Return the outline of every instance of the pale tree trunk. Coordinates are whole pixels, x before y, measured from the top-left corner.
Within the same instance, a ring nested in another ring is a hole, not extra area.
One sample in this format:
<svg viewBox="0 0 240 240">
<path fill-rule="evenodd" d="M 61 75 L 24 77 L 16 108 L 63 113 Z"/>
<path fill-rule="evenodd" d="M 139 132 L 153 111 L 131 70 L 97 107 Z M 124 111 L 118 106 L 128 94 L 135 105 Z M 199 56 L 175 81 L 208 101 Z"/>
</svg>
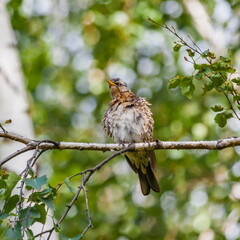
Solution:
<svg viewBox="0 0 240 240">
<path fill-rule="evenodd" d="M 12 123 L 2 127 L 6 127 L 6 130 L 11 131 L 32 137 L 34 136 L 33 128 L 31 118 L 29 114 L 29 106 L 22 73 L 17 50 L 15 42 L 14 34 L 11 28 L 10 22 L 3 1 L 0 1 L 0 72 L 0 123 L 4 123 L 6 120 L 11 119 Z M 0 156 L 3 157 L 13 152 L 23 146 L 12 142 L 2 141 L 0 149 Z M 9 162 L 5 167 L 11 170 L 18 172 L 22 171 L 30 154 L 22 156 L 16 163 Z"/>
<path fill-rule="evenodd" d="M 196 29 L 204 39 L 208 41 L 211 45 L 211 50 L 217 54 L 217 57 L 226 53 L 226 37 L 225 32 L 215 28 L 214 27 L 210 17 L 207 12 L 202 2 L 198 0 L 183 0 L 183 3 L 192 18 L 195 25 Z"/>
<path fill-rule="evenodd" d="M 13 30 L 11 26 L 9 17 L 5 6 L 4 1 L 0 0 L 0 124 L 4 123 L 6 120 L 11 119 L 13 123 L 2 126 L 8 131 L 14 132 L 29 137 L 33 138 L 34 136 L 33 124 L 29 112 L 29 104 L 25 85 L 20 63 Z M 15 158 L 4 166 L 8 171 L 14 171 L 18 174 L 22 172 L 26 165 L 27 160 L 32 156 L 32 152 L 28 152 Z M 14 141 L 0 140 L 0 158 L 2 159 L 19 149 L 23 147 L 23 145 Z M 33 231 L 38 233 L 41 229 L 41 226 L 35 225 Z M 47 229 L 52 226 L 49 220 L 45 226 Z M 56 235 L 52 234 L 51 239 L 57 239 Z"/>
</svg>

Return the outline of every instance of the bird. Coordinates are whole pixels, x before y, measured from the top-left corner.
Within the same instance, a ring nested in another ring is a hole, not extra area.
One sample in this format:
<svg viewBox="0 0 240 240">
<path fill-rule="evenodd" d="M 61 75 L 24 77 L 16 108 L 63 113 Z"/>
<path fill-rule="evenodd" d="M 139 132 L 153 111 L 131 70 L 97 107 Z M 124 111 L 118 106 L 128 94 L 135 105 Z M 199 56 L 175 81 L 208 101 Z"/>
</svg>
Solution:
<svg viewBox="0 0 240 240">
<path fill-rule="evenodd" d="M 110 91 L 111 100 L 108 108 L 103 117 L 102 124 L 103 122 L 103 128 L 108 135 L 112 138 L 115 143 L 124 144 L 129 144 L 141 142 L 151 142 L 152 140 L 154 121 L 152 117 L 152 113 L 149 107 L 151 105 L 145 98 L 139 97 L 129 90 L 126 83 L 119 78 L 114 78 L 107 81 Z M 151 189 L 156 192 L 160 192 L 160 188 L 155 174 L 156 170 L 156 157 L 153 150 L 140 150 L 142 151 L 129 152 L 125 153 L 125 158 L 132 169 L 138 176 L 140 183 L 141 190 L 143 195 L 149 195 Z"/>
</svg>

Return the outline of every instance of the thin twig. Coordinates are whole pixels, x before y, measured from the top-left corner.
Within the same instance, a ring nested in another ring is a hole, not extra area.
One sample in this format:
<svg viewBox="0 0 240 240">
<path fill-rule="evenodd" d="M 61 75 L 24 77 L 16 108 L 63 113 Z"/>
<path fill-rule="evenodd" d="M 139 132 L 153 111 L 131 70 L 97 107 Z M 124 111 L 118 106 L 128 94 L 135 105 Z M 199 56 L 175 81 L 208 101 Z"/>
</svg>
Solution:
<svg viewBox="0 0 240 240">
<path fill-rule="evenodd" d="M 84 231 L 82 232 L 82 236 L 87 232 L 89 228 L 93 228 L 91 215 L 90 214 L 89 206 L 88 202 L 88 198 L 87 191 L 84 184 L 83 185 L 84 179 L 84 174 L 82 177 L 82 187 L 85 199 L 86 206 L 86 210 L 88 217 L 88 224 Z"/>
<path fill-rule="evenodd" d="M 78 175 L 82 175 L 83 177 L 81 183 L 78 187 L 78 189 L 75 194 L 70 203 L 67 205 L 65 210 L 61 217 L 56 224 L 56 228 L 57 226 L 59 228 L 61 223 L 65 218 L 72 207 L 74 203 L 77 199 L 81 191 L 83 190 L 84 193 L 84 187 L 89 180 L 93 174 L 93 173 L 97 171 L 104 165 L 111 160 L 117 156 L 122 154 L 128 151 L 131 151 L 135 149 L 133 144 L 113 154 L 98 164 L 92 168 L 86 170 L 80 173 L 78 173 L 72 176 L 73 177 Z M 50 239 L 51 235 L 54 230 L 54 227 L 50 229 L 40 233 L 34 236 L 35 238 L 44 234 L 49 233 L 48 238 L 46 239 Z M 85 230 L 83 231 L 84 235 L 86 232 L 92 225 L 90 227 L 91 220 L 90 222 L 90 218 L 88 218 L 89 223 Z M 90 214 L 89 213 L 88 217 L 90 216 Z M 86 201 L 87 201 L 86 197 L 85 200 Z"/>
<path fill-rule="evenodd" d="M 146 19 L 156 25 L 161 26 L 161 27 L 166 29 L 178 38 L 182 44 L 192 50 L 200 56 L 202 56 L 203 52 L 201 49 L 194 41 L 189 34 L 188 37 L 193 45 L 195 47 L 193 47 L 186 42 L 183 38 L 183 37 L 179 35 L 176 31 L 174 27 L 170 28 L 167 24 L 160 24 L 148 17 L 148 19 Z M 233 106 L 233 104 L 230 100 L 227 93 L 224 91 L 222 91 L 227 101 L 230 106 L 230 108 L 237 119 L 240 120 L 240 118 Z M 210 56 L 206 56 L 205 58 L 207 62 L 211 65 L 212 63 L 212 59 Z M 219 72 L 219 73 L 224 80 L 227 81 L 227 77 L 226 77 L 221 73 L 223 72 Z M 233 91 L 228 91 L 233 95 L 231 96 L 236 96 L 236 93 Z M 211 77 L 206 74 L 205 75 L 206 77 L 212 81 L 213 81 Z M 238 99 L 237 101 L 238 105 L 240 102 Z M 190 62 L 189 60 L 188 62 Z"/>
<path fill-rule="evenodd" d="M 15 152 L 9 155 L 8 157 L 4 158 L 0 164 L 0 169 L 2 166 L 3 165 L 15 157 L 21 154 L 34 149 L 31 145 L 28 145 L 22 148 L 23 149 L 18 150 Z"/>
<path fill-rule="evenodd" d="M 3 127 L 1 123 L 0 126 L 0 127 L 5 134 L 7 132 Z"/>
<path fill-rule="evenodd" d="M 200 47 L 196 44 L 190 35 L 187 35 L 190 40 L 195 47 L 199 50 L 200 54 L 203 54 L 203 52 Z"/>
<path fill-rule="evenodd" d="M 237 119 L 240 120 L 240 118 L 237 113 L 233 107 L 231 102 L 227 94 L 228 93 L 223 92 L 230 106 L 230 108 L 233 112 Z"/>
</svg>

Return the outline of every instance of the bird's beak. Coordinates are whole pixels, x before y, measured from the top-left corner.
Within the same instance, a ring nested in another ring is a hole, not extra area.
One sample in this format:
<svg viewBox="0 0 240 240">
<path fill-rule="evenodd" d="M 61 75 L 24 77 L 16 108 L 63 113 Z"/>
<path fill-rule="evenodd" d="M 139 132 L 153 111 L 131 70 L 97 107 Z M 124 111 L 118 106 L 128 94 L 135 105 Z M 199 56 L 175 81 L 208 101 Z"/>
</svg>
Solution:
<svg viewBox="0 0 240 240">
<path fill-rule="evenodd" d="M 107 81 L 110 87 L 111 86 L 115 86 L 117 85 L 113 82 L 109 80 L 107 80 Z"/>
</svg>

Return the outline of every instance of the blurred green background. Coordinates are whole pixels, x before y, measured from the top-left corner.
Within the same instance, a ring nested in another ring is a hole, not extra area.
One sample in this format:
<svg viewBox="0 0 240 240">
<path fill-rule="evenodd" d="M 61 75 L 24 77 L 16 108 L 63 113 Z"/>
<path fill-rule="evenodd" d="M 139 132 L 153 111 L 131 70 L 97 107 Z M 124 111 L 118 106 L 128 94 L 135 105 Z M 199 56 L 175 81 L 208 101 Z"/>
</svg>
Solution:
<svg viewBox="0 0 240 240">
<path fill-rule="evenodd" d="M 154 138 L 162 140 L 208 140 L 239 135 L 240 126 L 237 121 L 231 120 L 223 130 L 214 123 L 214 114 L 209 107 L 219 103 L 227 106 L 224 97 L 213 92 L 203 97 L 200 86 L 191 101 L 183 97 L 178 89 L 169 91 L 167 87 L 169 80 L 178 73 L 191 74 L 193 70 L 191 64 L 185 62 L 183 58 L 185 54 L 182 49 L 179 54 L 172 51 L 176 38 L 167 31 L 148 22 L 147 17 L 174 27 L 186 38 L 187 33 L 205 50 L 209 48 L 219 54 L 226 54 L 229 47 L 232 51 L 236 65 L 240 59 L 239 42 L 240 14 L 240 4 L 236 1 L 201 1 L 121 0 L 117 1 L 111 0 L 10 0 L 7 4 L 16 38 L 31 104 L 31 113 L 37 138 L 64 141 L 95 142 L 112 142 L 104 133 L 101 124 L 102 117 L 107 108 L 110 99 L 108 87 L 104 80 L 114 77 L 119 77 L 126 81 L 133 92 L 149 100 L 155 121 Z M 86 239 L 106 240 L 111 239 L 123 240 L 134 239 L 142 240 L 151 239 L 197 239 L 201 240 L 224 239 L 240 239 L 240 188 L 239 181 L 240 173 L 239 148 L 232 148 L 220 151 L 208 151 L 204 150 L 180 151 L 176 150 L 156 151 L 158 162 L 158 177 L 162 193 L 151 193 L 147 198 L 141 195 L 137 177 L 129 168 L 123 157 L 114 159 L 92 177 L 87 186 L 90 207 L 94 228 L 87 232 Z M 41 169 L 39 174 L 47 174 L 51 185 L 55 186 L 69 176 L 94 166 L 108 156 L 110 152 L 72 151 L 48 151 L 40 160 Z M 84 199 L 80 197 L 62 224 L 61 232 L 68 237 L 72 237 L 82 232 L 87 224 Z M 68 189 L 63 187 L 55 200 L 57 220 L 73 196 Z M 214 32 L 202 33 L 209 28 L 205 25 L 199 8 L 190 6 L 191 2 L 201 4 Z M 79 178 L 71 181 L 74 186 L 79 185 Z M 199 18 L 203 25 L 201 30 L 197 22 Z"/>
</svg>

